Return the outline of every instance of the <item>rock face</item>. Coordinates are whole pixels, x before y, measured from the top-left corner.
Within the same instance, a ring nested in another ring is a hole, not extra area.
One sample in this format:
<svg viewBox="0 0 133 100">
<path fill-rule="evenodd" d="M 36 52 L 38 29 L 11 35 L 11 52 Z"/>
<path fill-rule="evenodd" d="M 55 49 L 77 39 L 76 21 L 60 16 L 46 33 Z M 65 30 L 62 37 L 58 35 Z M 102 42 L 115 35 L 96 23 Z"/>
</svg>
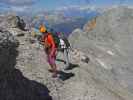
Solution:
<svg viewBox="0 0 133 100">
<path fill-rule="evenodd" d="M 69 39 L 74 47 L 85 53 L 90 57 L 90 62 L 94 63 L 90 67 L 88 63 L 88 66 L 86 66 L 86 70 L 88 70 L 95 79 L 100 81 L 106 87 L 126 100 L 132 100 L 133 96 L 133 77 L 132 79 L 133 73 L 133 67 L 132 69 L 133 63 L 132 61 L 133 57 L 133 53 L 132 55 L 133 49 L 132 45 L 133 39 L 133 10 L 125 7 L 117 7 L 119 8 L 114 8 L 106 12 L 102 15 L 98 17 L 97 16 L 96 23 L 97 21 L 96 27 L 92 30 L 88 32 L 88 30 L 84 29 L 83 32 L 79 31 L 73 32 Z"/>
<path fill-rule="evenodd" d="M 95 28 L 97 23 L 96 22 L 96 17 L 94 18 L 87 23 L 83 28 L 83 31 L 84 29 L 87 33 L 88 32 Z"/>
<path fill-rule="evenodd" d="M 1 52 L 0 57 L 0 66 L 1 70 L 0 71 L 1 73 L 5 71 L 5 70 L 12 71 L 13 68 L 11 67 L 14 65 L 11 65 L 15 63 L 15 59 L 12 58 L 15 58 L 17 56 L 17 52 L 16 47 L 18 46 L 18 42 L 17 41 L 12 35 L 10 32 L 2 30 L 0 30 L 0 54 Z"/>
<path fill-rule="evenodd" d="M 0 19 L 0 23 L 1 21 L 0 27 L 7 28 L 19 28 L 23 30 L 23 28 L 24 30 L 26 25 L 24 21 L 24 20 L 19 17 L 20 16 L 12 15 L 4 15 L 2 16 L 1 14 Z"/>
<path fill-rule="evenodd" d="M 18 16 L 17 17 L 14 13 L 13 15 L 1 15 L 0 18 L 0 29 L 3 29 L 8 31 L 14 35 L 15 36 L 21 36 L 27 33 L 25 31 L 26 24 L 23 19 Z"/>
<path fill-rule="evenodd" d="M 58 71 L 59 78 L 55 79 L 52 78 L 51 75 L 48 70 L 50 67 L 47 62 L 45 53 L 42 45 L 38 44 L 38 40 L 37 42 L 33 37 L 34 41 L 35 42 L 31 42 L 31 37 L 28 33 L 23 36 L 19 37 L 15 35 L 14 36 L 18 39 L 19 43 L 19 47 L 17 48 L 18 52 L 18 56 L 13 58 L 15 63 L 13 64 L 11 68 L 8 65 L 7 69 L 12 68 L 12 71 L 9 71 L 5 70 L 4 73 L 5 73 L 2 78 L 1 76 L 0 89 L 0 97 L 4 100 L 9 100 L 7 99 L 14 100 L 80 100 L 78 99 L 85 100 L 121 100 L 121 98 L 117 95 L 113 93 L 112 93 L 98 82 L 94 80 L 90 74 L 86 69 L 86 65 L 91 64 L 85 59 L 87 58 L 85 54 L 81 52 L 79 52 L 75 50 L 72 52 L 70 52 L 71 57 L 70 55 L 71 60 L 70 69 L 69 71 L 65 71 L 63 70 L 65 66 L 64 64 L 65 62 L 62 53 L 58 53 L 57 59 L 57 64 L 59 72 Z M 18 34 L 22 32 L 21 29 L 19 32 L 18 30 Z M 11 30 L 14 29 L 14 28 L 11 28 Z M 4 65 L 7 62 L 5 61 Z M 18 29 L 16 27 L 15 30 Z M 49 93 L 50 90 L 50 95 Z"/>
<path fill-rule="evenodd" d="M 70 60 L 71 62 L 69 71 L 64 70 L 65 64 L 64 58 L 61 52 L 58 53 L 56 62 L 58 70 L 58 78 L 53 79 L 50 72 L 48 70 L 50 67 L 47 62 L 45 53 L 42 45 L 40 45 L 36 39 L 30 36 L 30 33 L 26 32 L 26 34 L 22 36 L 14 35 L 12 31 L 14 31 L 18 34 L 24 33 L 19 27 L 13 28 L 14 27 L 9 28 L 8 26 L 8 31 L 1 27 L 0 36 L 0 72 L 0 98 L 3 100 L 132 100 L 132 66 L 133 64 L 131 59 L 132 57 L 132 47 L 130 43 L 132 43 L 132 30 L 129 28 L 132 28 L 132 10 L 125 8 L 119 8 L 115 9 L 112 9 L 96 19 L 97 23 L 95 28 L 89 32 L 85 30 L 77 29 L 73 32 L 69 38 L 72 44 L 73 49 L 70 53 Z M 123 30 L 117 30 L 117 27 L 113 28 L 114 25 L 118 26 L 118 28 Z M 4 22 L 0 24 L 6 25 Z M 125 44 L 126 48 L 122 45 Z M 103 23 L 106 23 L 105 27 Z M 110 19 L 108 23 L 106 22 Z M 19 41 L 19 46 L 17 45 Z M 115 33 L 113 32 L 118 31 Z"/>
<path fill-rule="evenodd" d="M 71 64 L 70 66 L 71 70 L 67 71 L 65 71 L 63 70 L 65 66 L 64 63 L 64 59 L 62 55 L 62 53 L 58 53 L 57 60 L 58 58 L 57 62 L 58 70 L 60 70 L 58 74 L 60 78 L 54 79 L 50 76 L 53 75 L 47 71 L 50 67 L 47 62 L 45 53 L 44 52 L 43 47 L 36 42 L 31 44 L 27 39 L 23 37 L 24 38 L 19 39 L 20 41 L 24 41 L 22 45 L 19 46 L 18 50 L 20 51 L 17 62 L 17 69 L 19 69 L 22 73 L 23 71 L 24 76 L 31 80 L 34 80 L 42 84 L 46 84 L 46 85 L 50 91 L 50 95 L 51 95 L 53 100 L 80 100 L 78 99 L 85 100 L 121 100 L 121 98 L 115 94 L 114 94 L 104 87 L 100 82 L 96 82 L 91 76 L 86 69 L 86 65 L 88 65 L 88 64 L 81 61 L 82 57 L 83 55 L 84 57 L 84 53 L 79 53 L 79 51 L 76 55 L 74 54 L 78 51 L 74 50 L 73 52 L 70 52 L 71 57 Z M 79 57 L 79 58 L 76 57 L 80 56 Z"/>
<path fill-rule="evenodd" d="M 32 81 L 25 77 L 20 70 L 19 70 L 17 66 L 19 62 L 18 61 L 18 56 L 21 51 L 18 51 L 19 44 L 22 45 L 22 42 L 25 42 L 20 40 L 23 37 L 14 37 L 12 33 L 10 33 L 10 31 L 5 30 L 1 28 L 0 31 L 0 99 L 3 100 L 52 100 L 52 98 L 49 94 L 49 90 L 48 89 L 45 85 L 41 84 L 40 83 L 36 81 Z M 18 34 L 21 34 L 22 30 L 21 32 L 20 30 Z M 23 38 L 25 38 L 24 35 Z M 16 29 L 18 29 L 17 27 Z"/>
</svg>

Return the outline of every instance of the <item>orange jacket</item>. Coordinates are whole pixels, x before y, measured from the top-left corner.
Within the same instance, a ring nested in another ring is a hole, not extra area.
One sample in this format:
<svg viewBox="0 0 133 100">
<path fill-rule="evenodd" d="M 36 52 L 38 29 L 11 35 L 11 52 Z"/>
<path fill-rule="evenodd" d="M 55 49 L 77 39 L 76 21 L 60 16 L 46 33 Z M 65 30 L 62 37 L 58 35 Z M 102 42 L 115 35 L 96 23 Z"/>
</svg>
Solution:
<svg viewBox="0 0 133 100">
<path fill-rule="evenodd" d="M 49 32 L 46 37 L 45 35 L 43 38 L 44 44 L 48 45 L 51 49 L 55 49 L 56 47 L 53 37 Z"/>
</svg>

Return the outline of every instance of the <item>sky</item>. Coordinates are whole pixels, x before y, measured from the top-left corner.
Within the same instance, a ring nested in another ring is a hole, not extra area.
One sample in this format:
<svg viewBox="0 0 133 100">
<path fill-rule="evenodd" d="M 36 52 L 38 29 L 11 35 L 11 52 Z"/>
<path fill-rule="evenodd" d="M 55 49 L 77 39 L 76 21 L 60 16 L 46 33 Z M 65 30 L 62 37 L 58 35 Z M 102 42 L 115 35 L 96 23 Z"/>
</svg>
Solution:
<svg viewBox="0 0 133 100">
<path fill-rule="evenodd" d="M 98 6 L 102 7 L 106 6 L 117 5 L 124 4 L 132 6 L 133 4 L 133 0 L 0 0 L 0 10 L 6 11 L 11 10 L 22 12 L 25 11 L 33 11 L 48 10 L 53 10 L 65 7 L 80 6 L 84 6 L 88 5 L 93 6 Z"/>
<path fill-rule="evenodd" d="M 40 3 L 42 7 L 45 7 L 51 9 L 60 7 L 65 6 L 69 6 L 67 7 L 74 5 L 87 5 L 88 4 L 98 6 L 102 6 L 113 5 L 118 4 L 119 6 L 120 3 L 129 4 L 133 4 L 133 0 L 40 0 Z"/>
</svg>

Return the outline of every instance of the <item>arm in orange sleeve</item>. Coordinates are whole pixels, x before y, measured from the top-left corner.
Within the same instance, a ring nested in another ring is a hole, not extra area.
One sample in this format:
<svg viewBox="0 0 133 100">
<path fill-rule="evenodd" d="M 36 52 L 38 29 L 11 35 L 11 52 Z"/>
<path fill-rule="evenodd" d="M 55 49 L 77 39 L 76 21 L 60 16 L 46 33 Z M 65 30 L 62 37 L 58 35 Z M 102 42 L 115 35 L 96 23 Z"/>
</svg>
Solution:
<svg viewBox="0 0 133 100">
<path fill-rule="evenodd" d="M 51 48 L 54 49 L 56 48 L 56 46 L 53 38 L 52 35 L 48 35 L 48 40 L 51 45 Z"/>
<path fill-rule="evenodd" d="M 51 51 L 50 55 L 53 56 L 54 56 L 54 53 L 56 49 L 56 46 L 53 38 L 52 35 L 49 35 L 48 38 L 49 43 L 50 41 L 51 47 Z"/>
</svg>

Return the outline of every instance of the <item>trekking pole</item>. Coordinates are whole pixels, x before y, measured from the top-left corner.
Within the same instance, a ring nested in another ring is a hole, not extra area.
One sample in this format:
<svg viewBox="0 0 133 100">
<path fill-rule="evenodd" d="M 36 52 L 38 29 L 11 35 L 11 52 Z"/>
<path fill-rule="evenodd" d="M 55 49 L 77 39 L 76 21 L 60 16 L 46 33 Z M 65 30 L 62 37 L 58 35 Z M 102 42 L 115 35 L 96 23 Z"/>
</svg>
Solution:
<svg viewBox="0 0 133 100">
<path fill-rule="evenodd" d="M 73 49 L 71 45 L 70 45 L 68 49 L 71 51 L 73 51 Z"/>
</svg>

